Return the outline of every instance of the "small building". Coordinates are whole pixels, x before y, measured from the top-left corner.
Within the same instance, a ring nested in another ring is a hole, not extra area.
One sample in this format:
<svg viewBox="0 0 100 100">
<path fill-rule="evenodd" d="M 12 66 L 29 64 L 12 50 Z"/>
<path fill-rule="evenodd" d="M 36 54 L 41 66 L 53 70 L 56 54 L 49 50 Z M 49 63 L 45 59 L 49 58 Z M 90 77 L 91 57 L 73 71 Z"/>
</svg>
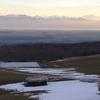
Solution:
<svg viewBox="0 0 100 100">
<path fill-rule="evenodd" d="M 24 85 L 27 86 L 38 86 L 47 85 L 48 79 L 47 77 L 34 77 L 30 76 L 32 77 L 27 77 L 25 80 Z"/>
</svg>

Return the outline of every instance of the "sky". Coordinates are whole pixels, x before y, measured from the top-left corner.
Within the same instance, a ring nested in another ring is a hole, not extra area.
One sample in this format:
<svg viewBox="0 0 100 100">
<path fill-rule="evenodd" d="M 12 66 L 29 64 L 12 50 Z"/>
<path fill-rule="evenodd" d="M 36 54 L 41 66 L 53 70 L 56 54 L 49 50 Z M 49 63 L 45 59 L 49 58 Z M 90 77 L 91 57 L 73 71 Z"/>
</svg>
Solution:
<svg viewBox="0 0 100 100">
<path fill-rule="evenodd" d="M 98 29 L 100 30 L 100 0 L 0 0 L 0 29 L 37 29 L 95 29 L 93 30 Z M 39 19 L 34 18 L 34 16 L 39 16 L 43 18 L 41 20 Z M 49 18 L 51 16 L 56 16 L 53 20 Z M 58 16 L 65 16 L 59 19 Z M 30 20 L 29 16 L 33 17 Z M 26 15 L 24 16 L 19 16 L 21 15 Z M 67 18 L 64 18 L 65 17 Z"/>
<path fill-rule="evenodd" d="M 81 16 L 88 15 L 92 14 L 96 16 L 100 16 L 100 12 L 99 14 L 100 8 L 100 0 L 0 0 L 0 15 L 17 14 L 23 14 L 31 16 L 39 15 L 40 16 L 66 16 L 77 17 Z"/>
</svg>

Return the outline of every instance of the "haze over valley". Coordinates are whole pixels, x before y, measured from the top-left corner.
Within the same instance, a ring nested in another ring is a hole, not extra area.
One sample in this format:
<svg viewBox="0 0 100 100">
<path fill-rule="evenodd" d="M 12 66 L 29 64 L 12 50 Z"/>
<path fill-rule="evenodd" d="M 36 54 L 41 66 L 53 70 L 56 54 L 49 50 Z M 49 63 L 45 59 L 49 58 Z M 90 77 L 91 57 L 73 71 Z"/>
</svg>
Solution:
<svg viewBox="0 0 100 100">
<path fill-rule="evenodd" d="M 33 30 L 28 31 L 28 30 L 26 31 L 0 31 L 0 44 L 7 44 L 22 43 L 74 43 L 85 42 L 100 41 L 100 31 L 96 31 L 96 30 L 92 31 L 86 30 L 88 31 L 84 30 L 86 31 L 74 30 L 70 31 L 66 30 L 68 31 L 64 30 L 66 31 L 62 30 L 58 31 L 54 30 L 50 31 L 52 30 L 37 30 L 31 31 Z"/>
</svg>

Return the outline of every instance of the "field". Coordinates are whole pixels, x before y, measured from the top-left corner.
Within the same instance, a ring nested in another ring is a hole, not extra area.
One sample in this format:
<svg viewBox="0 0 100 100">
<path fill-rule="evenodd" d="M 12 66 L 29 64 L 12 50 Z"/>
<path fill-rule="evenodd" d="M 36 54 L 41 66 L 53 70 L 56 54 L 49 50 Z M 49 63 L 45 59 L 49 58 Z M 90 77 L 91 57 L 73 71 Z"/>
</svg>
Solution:
<svg viewBox="0 0 100 100">
<path fill-rule="evenodd" d="M 59 67 L 63 68 L 61 67 L 68 68 L 76 68 L 77 71 L 82 72 L 88 74 L 100 74 L 100 55 L 95 55 L 91 56 L 87 56 L 77 57 L 72 57 L 64 59 L 65 60 L 52 61 L 45 63 L 40 64 L 45 67 L 49 67 L 50 66 L 55 67 Z"/>
<path fill-rule="evenodd" d="M 25 79 L 27 75 L 23 73 L 10 71 L 8 70 L 2 70 L 4 69 L 0 70 L 0 85 L 3 84 L 13 83 L 25 81 L 23 80 Z"/>
<path fill-rule="evenodd" d="M 26 96 L 23 96 L 25 95 L 18 93 L 20 94 L 13 94 L 8 91 L 0 90 L 0 100 L 39 100 L 37 99 L 30 99 Z"/>
<path fill-rule="evenodd" d="M 88 74 L 100 74 L 100 55 L 94 55 L 90 56 L 86 56 L 76 57 L 71 57 L 59 60 L 51 61 L 47 62 L 47 60 L 45 63 L 41 63 L 41 66 L 47 67 L 51 67 L 52 65 L 52 67 L 65 68 L 76 68 L 77 71 L 82 72 Z M 20 82 L 24 81 L 24 79 L 28 76 L 26 75 L 31 75 L 31 74 L 19 72 L 11 70 L 0 69 L 0 85 L 4 84 L 13 83 Z M 10 91 L 0 90 L 0 100 L 38 100 L 38 98 L 31 99 L 24 95 L 24 93 L 12 93 L 12 91 Z M 43 92 L 39 91 L 36 93 L 44 93 L 44 90 Z M 36 75 L 35 73 L 32 75 Z M 35 94 L 34 90 L 33 93 L 34 94 Z"/>
<path fill-rule="evenodd" d="M 17 96 L 13 95 L 6 91 L 2 91 L 1 89 L 0 94 L 0 100 L 27 100 L 26 97 L 24 97 L 20 95 Z"/>
<path fill-rule="evenodd" d="M 18 72 L 7 70 L 1 69 L 0 72 L 0 85 L 5 84 L 13 83 L 20 82 L 24 81 L 24 80 L 27 76 L 29 74 L 25 73 Z M 26 93 L 15 93 L 12 91 L 7 91 L 0 89 L 0 100 L 38 100 L 38 98 L 33 98 L 35 99 L 31 98 L 33 99 L 29 98 L 28 97 L 28 96 L 23 95 Z M 33 91 L 33 93 L 30 93 L 34 95 L 37 94 L 45 92 L 46 91 Z"/>
<path fill-rule="evenodd" d="M 23 81 L 26 76 L 26 75 L 20 73 L 16 73 L 11 71 L 3 70 L 4 69 L 0 70 L 0 84 L 5 84 L 18 82 Z M 0 90 L 0 100 L 26 100 L 28 99 L 24 96 L 20 94 L 18 95 L 11 94 L 9 91 Z"/>
</svg>

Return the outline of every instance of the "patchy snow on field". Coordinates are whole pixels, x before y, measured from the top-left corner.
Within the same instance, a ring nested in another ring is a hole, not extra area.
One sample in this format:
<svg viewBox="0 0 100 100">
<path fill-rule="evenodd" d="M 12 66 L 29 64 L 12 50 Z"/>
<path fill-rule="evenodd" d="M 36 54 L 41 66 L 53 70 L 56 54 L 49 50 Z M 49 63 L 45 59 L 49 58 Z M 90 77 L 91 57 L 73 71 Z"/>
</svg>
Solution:
<svg viewBox="0 0 100 100">
<path fill-rule="evenodd" d="M 36 73 L 38 73 L 41 74 L 39 73 L 43 74 L 56 75 L 58 75 L 62 77 L 62 78 L 75 79 L 82 81 L 92 82 L 96 82 L 98 78 L 98 76 L 96 75 L 85 75 L 84 73 L 80 73 L 76 71 L 72 68 L 66 68 L 68 69 L 60 68 L 19 68 L 15 70 L 23 72 Z"/>
<path fill-rule="evenodd" d="M 65 69 L 59 68 L 19 68 L 15 70 L 19 71 L 32 73 L 36 73 L 47 74 L 55 75 L 59 75 L 63 73 L 69 73 L 69 70 L 71 73 L 72 69 L 72 68 Z"/>
<path fill-rule="evenodd" d="M 59 75 L 65 78 L 72 78 L 76 79 L 84 75 L 85 74 L 77 72 L 72 68 L 64 68 L 66 69 L 62 68 L 17 68 L 19 69 L 15 69 L 18 71 L 32 73 L 37 73 L 41 74 L 39 73 L 44 74 L 57 75 Z"/>
<path fill-rule="evenodd" d="M 76 71 L 72 68 L 66 68 L 68 69 L 60 68 L 19 68 L 15 70 L 23 72 L 35 73 L 39 73 L 40 74 L 41 73 L 42 74 L 57 75 L 58 75 L 63 78 L 69 79 L 73 79 L 78 80 L 85 82 L 97 82 L 98 78 L 98 75 L 85 75 L 84 73 L 80 73 Z"/>
<path fill-rule="evenodd" d="M 20 67 L 24 68 L 25 66 L 25 68 L 30 67 L 28 68 L 33 67 L 40 67 L 40 65 L 36 62 L 0 62 L 0 67 L 5 68 L 22 68 Z"/>
<path fill-rule="evenodd" d="M 8 90 L 13 90 L 21 92 L 36 91 L 43 90 L 48 91 L 48 93 L 44 93 L 39 95 L 38 94 L 39 100 L 100 100 L 100 95 L 97 95 L 98 92 L 97 85 L 96 83 L 92 83 L 82 82 L 75 80 L 73 81 L 69 81 L 53 82 L 49 82 L 47 86 L 30 87 L 26 87 L 22 84 L 24 83 L 18 83 L 14 84 L 4 85 L 0 86 L 0 88 Z"/>
</svg>

